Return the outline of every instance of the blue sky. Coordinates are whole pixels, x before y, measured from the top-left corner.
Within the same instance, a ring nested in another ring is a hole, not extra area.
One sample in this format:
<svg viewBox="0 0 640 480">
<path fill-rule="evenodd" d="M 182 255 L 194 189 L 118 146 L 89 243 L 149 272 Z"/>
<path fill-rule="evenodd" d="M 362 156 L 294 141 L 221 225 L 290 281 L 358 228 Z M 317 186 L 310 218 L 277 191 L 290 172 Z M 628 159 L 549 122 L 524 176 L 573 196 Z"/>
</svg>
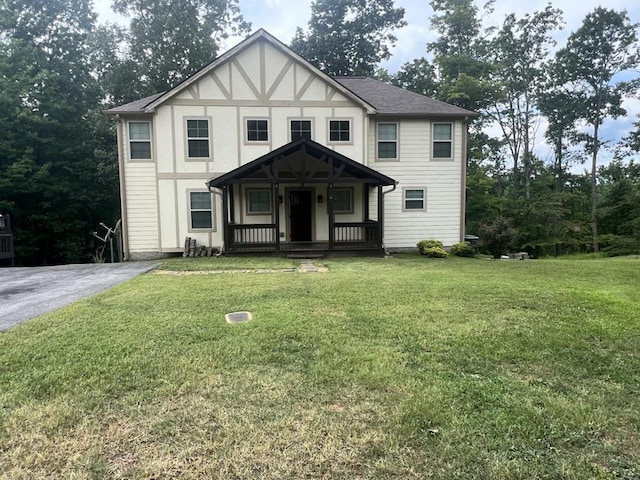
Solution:
<svg viewBox="0 0 640 480">
<path fill-rule="evenodd" d="M 310 14 L 310 0 L 239 0 L 239 6 L 246 20 L 252 23 L 253 30 L 263 28 L 285 43 L 290 43 L 297 26 L 306 27 Z M 396 0 L 396 6 L 405 8 L 405 20 L 409 23 L 406 27 L 397 32 L 398 42 L 392 50 L 393 56 L 381 65 L 393 73 L 404 63 L 426 55 L 425 45 L 437 37 L 429 30 L 429 19 L 432 13 L 428 0 Z M 564 12 L 565 29 L 557 33 L 557 40 L 561 46 L 570 33 L 578 28 L 586 14 L 604 3 L 600 0 L 529 0 L 523 1 L 495 0 L 494 11 L 483 19 L 485 26 L 501 26 L 506 14 L 515 13 L 519 18 L 525 14 L 544 9 L 549 2 Z M 625 135 L 640 112 L 640 99 L 627 99 L 624 105 L 628 112 L 628 116 L 621 119 L 608 121 L 604 126 L 602 133 L 604 138 L 615 140 Z M 618 10 L 626 10 L 632 22 L 640 22 L 640 2 L 636 0 L 607 0 L 604 6 Z M 100 21 L 118 21 L 118 17 L 114 15 L 110 8 L 111 0 L 93 0 Z M 543 136 L 545 125 L 539 127 L 537 153 L 544 159 L 551 154 L 544 142 Z M 230 38 L 227 43 L 227 49 L 238 42 L 240 38 Z M 481 9 L 486 0 L 475 0 L 475 4 Z M 601 163 L 608 161 L 611 156 L 603 153 Z"/>
</svg>

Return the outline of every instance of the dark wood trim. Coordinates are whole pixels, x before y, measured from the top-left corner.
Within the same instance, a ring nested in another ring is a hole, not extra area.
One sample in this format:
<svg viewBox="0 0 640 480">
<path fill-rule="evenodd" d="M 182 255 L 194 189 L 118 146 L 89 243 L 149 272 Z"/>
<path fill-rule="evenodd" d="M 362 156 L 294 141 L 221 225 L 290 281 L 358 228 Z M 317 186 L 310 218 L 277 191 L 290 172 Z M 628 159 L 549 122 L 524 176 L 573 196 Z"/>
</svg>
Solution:
<svg viewBox="0 0 640 480">
<path fill-rule="evenodd" d="M 335 221 L 335 215 L 333 201 L 333 184 L 329 182 L 327 189 L 327 208 L 328 212 L 329 244 L 329 250 L 333 250 L 334 246 L 335 238 L 335 233 L 334 229 Z"/>
<path fill-rule="evenodd" d="M 377 220 L 379 225 L 378 236 L 378 244 L 381 248 L 383 247 L 384 231 L 384 197 L 382 187 L 380 184 L 377 188 L 378 190 L 378 218 Z"/>
<path fill-rule="evenodd" d="M 229 185 L 229 222 L 233 224 L 234 222 L 235 224 L 235 209 L 234 190 L 233 185 Z"/>
<path fill-rule="evenodd" d="M 369 192 L 370 185 L 368 184 L 363 184 L 362 189 L 363 187 L 363 195 L 362 199 L 363 203 L 363 221 L 367 222 L 370 218 Z"/>
<path fill-rule="evenodd" d="M 273 206 L 274 212 L 275 234 L 275 239 L 276 251 L 280 252 L 280 215 L 279 192 L 279 183 L 273 183 L 272 188 Z"/>
<path fill-rule="evenodd" d="M 222 186 L 223 195 L 222 193 L 222 199 L 223 231 L 223 237 L 224 247 L 227 248 L 229 247 L 229 198 L 228 200 L 229 192 L 229 186 Z"/>
</svg>

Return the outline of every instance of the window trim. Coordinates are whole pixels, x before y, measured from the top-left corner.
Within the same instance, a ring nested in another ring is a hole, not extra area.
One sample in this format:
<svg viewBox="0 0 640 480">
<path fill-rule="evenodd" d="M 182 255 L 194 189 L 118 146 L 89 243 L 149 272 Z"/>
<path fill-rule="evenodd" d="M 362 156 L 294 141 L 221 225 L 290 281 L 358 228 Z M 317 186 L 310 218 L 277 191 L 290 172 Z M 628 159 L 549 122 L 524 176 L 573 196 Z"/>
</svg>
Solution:
<svg viewBox="0 0 640 480">
<path fill-rule="evenodd" d="M 212 159 L 212 118 L 205 116 L 192 116 L 188 117 L 184 117 L 185 161 L 208 161 Z M 189 155 L 189 140 L 204 140 L 204 137 L 189 137 L 188 126 L 188 122 L 195 120 L 203 120 L 207 121 L 207 128 L 208 136 L 206 139 L 208 142 L 208 157 L 193 157 Z"/>
<path fill-rule="evenodd" d="M 126 132 L 128 145 L 128 160 L 136 162 L 148 162 L 153 160 L 152 128 L 151 122 L 147 120 L 127 120 Z M 147 124 L 149 127 L 149 135 L 148 139 L 144 140 L 138 139 L 132 139 L 131 136 L 130 124 Z M 133 158 L 132 154 L 131 145 L 134 143 L 149 143 L 149 157 L 141 158 Z"/>
<path fill-rule="evenodd" d="M 245 188 L 245 206 L 246 204 L 245 212 L 247 216 L 267 216 L 273 214 L 273 207 L 272 190 L 269 188 Z M 269 209 L 268 211 L 260 212 L 251 211 L 250 194 L 254 192 L 267 192 L 269 200 L 268 203 Z"/>
<path fill-rule="evenodd" d="M 208 189 L 201 189 L 187 189 L 187 199 L 188 221 L 188 232 L 216 232 L 215 201 L 214 196 Z M 208 193 L 210 197 L 210 210 L 206 209 L 192 209 L 191 204 L 191 193 Z M 211 217 L 211 227 L 193 227 L 193 221 L 192 212 L 210 211 Z"/>
<path fill-rule="evenodd" d="M 403 187 L 402 192 L 402 212 L 426 212 L 427 206 L 426 207 L 427 195 L 427 187 L 413 187 Z M 408 191 L 422 191 L 423 194 L 422 199 L 422 208 L 407 208 L 407 200 L 419 200 L 417 199 L 407 199 L 406 195 Z"/>
<path fill-rule="evenodd" d="M 347 191 L 349 194 L 349 210 L 338 210 L 334 208 L 334 214 L 345 215 L 354 213 L 354 187 L 334 187 L 333 190 L 334 196 L 336 191 Z"/>
<path fill-rule="evenodd" d="M 292 128 L 291 122 L 295 121 L 299 121 L 303 122 L 306 121 L 310 122 L 310 132 L 311 140 L 314 140 L 315 136 L 314 125 L 314 119 L 309 117 L 287 117 L 288 127 L 288 136 L 289 142 L 293 141 Z"/>
<path fill-rule="evenodd" d="M 400 132 L 400 126 L 399 122 L 388 121 L 376 122 L 376 128 L 375 133 L 376 133 L 375 156 L 377 161 L 399 161 L 399 148 L 400 144 L 399 140 Z M 379 140 L 379 127 L 382 125 L 396 125 L 396 137 L 394 142 L 396 146 L 395 153 L 395 157 L 379 157 L 379 147 L 381 142 L 390 143 L 393 141 L 387 140 Z"/>
<path fill-rule="evenodd" d="M 454 156 L 454 128 L 455 124 L 452 122 L 440 121 L 433 121 L 431 124 L 431 159 L 435 161 L 448 161 L 453 160 Z M 435 125 L 451 125 L 451 136 L 449 140 L 435 140 Z M 435 146 L 436 142 L 441 143 L 450 143 L 450 156 L 446 157 L 435 157 Z"/>
<path fill-rule="evenodd" d="M 338 117 L 327 118 L 327 143 L 335 145 L 353 145 L 353 118 L 351 117 L 344 118 Z M 349 140 L 331 140 L 331 122 L 344 122 L 348 122 L 349 128 Z"/>
<path fill-rule="evenodd" d="M 244 125 L 245 129 L 244 142 L 245 145 L 262 145 L 269 144 L 271 137 L 270 126 L 270 119 L 266 117 L 244 117 Z M 251 121 L 265 121 L 267 124 L 266 128 L 267 138 L 266 140 L 249 140 L 249 125 L 247 124 Z"/>
</svg>

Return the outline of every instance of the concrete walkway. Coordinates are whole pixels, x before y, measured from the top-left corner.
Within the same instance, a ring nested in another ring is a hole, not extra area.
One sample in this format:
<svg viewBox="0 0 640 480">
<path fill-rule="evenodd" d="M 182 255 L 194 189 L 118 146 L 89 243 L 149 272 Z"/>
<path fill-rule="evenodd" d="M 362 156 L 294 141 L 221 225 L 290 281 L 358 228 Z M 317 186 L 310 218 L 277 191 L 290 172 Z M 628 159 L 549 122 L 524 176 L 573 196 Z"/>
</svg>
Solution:
<svg viewBox="0 0 640 480">
<path fill-rule="evenodd" d="M 155 268 L 157 264 L 146 262 L 126 262 L 113 264 L 88 264 L 45 267 L 28 267 L 0 268 L 0 332 L 37 316 L 101 292 Z"/>
</svg>

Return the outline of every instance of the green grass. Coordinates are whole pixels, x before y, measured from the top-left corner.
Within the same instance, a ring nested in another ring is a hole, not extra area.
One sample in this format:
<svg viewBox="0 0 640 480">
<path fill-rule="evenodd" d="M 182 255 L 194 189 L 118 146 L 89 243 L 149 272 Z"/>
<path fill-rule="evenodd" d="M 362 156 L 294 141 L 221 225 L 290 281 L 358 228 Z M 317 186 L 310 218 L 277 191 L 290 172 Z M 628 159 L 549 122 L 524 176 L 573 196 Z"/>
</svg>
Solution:
<svg viewBox="0 0 640 480">
<path fill-rule="evenodd" d="M 344 479 L 466 478 L 471 479 L 632 479 L 640 477 L 640 260 L 634 259 L 499 261 L 451 258 L 430 260 L 412 254 L 390 259 L 329 259 L 327 273 L 256 273 L 176 276 L 147 274 L 107 292 L 0 334 L 0 478 L 271 479 L 329 478 Z M 177 259 L 163 268 L 205 270 L 248 269 L 247 259 Z M 255 319 L 243 324 L 225 324 L 225 312 L 251 310 Z M 267 269 L 287 261 L 269 258 Z"/>
</svg>

